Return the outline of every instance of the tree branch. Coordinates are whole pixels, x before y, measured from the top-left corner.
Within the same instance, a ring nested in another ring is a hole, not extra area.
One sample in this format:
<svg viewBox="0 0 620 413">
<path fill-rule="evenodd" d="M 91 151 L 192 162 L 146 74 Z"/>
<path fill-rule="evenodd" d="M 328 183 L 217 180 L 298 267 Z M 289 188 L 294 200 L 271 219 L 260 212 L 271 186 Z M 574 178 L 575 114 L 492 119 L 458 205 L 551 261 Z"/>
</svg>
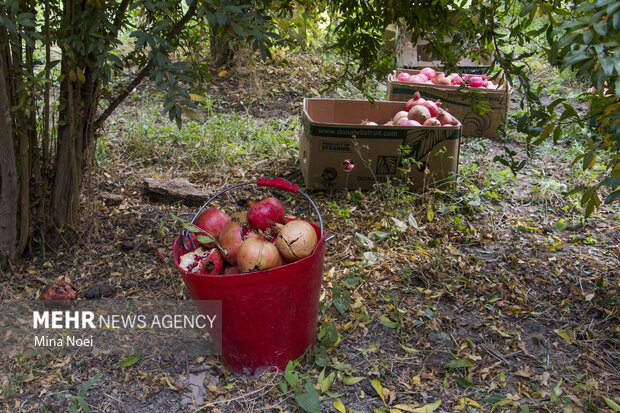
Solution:
<svg viewBox="0 0 620 413">
<path fill-rule="evenodd" d="M 100 128 L 104 122 L 114 111 L 141 82 L 145 77 L 149 75 L 151 71 L 156 65 L 155 60 L 158 53 L 164 53 L 165 51 L 164 47 L 160 46 L 155 52 L 147 64 L 110 104 L 94 123 L 94 129 L 96 130 Z M 190 6 L 186 13 L 173 27 L 166 37 L 166 41 L 170 42 L 175 37 L 179 34 L 184 27 L 191 19 L 195 14 L 197 10 L 197 0 L 190 5 Z"/>
</svg>

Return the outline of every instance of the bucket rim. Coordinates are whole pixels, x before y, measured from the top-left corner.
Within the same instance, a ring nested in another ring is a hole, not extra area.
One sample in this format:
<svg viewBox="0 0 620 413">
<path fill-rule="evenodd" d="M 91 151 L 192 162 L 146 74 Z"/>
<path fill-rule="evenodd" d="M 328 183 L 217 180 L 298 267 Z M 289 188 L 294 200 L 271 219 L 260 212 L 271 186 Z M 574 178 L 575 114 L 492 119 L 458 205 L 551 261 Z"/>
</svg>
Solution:
<svg viewBox="0 0 620 413">
<path fill-rule="evenodd" d="M 289 262 L 283 265 L 269 269 L 244 273 L 230 274 L 226 275 L 222 274 L 202 275 L 190 273 L 182 269 L 177 261 L 176 257 L 173 257 L 175 267 L 176 267 L 183 277 L 187 277 L 189 279 L 212 280 L 220 280 L 223 278 L 230 280 L 244 279 L 258 275 L 265 275 L 277 269 L 283 269 L 290 265 L 300 264 L 308 261 L 314 258 L 319 251 L 326 243 L 328 236 L 327 231 L 323 231 L 323 236 L 318 240 L 314 249 L 310 255 L 296 261 Z M 184 248 L 182 244 L 182 235 L 178 235 L 173 242 L 173 252 L 175 248 Z M 315 226 L 317 225 L 313 224 L 311 225 Z"/>
</svg>

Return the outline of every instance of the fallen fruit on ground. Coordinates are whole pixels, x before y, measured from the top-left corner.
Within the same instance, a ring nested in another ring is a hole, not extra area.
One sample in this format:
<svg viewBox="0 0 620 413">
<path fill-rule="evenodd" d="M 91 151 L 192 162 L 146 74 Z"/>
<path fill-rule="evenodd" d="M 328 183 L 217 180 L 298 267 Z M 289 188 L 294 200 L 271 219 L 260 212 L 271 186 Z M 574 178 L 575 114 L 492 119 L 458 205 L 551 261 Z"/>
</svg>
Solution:
<svg viewBox="0 0 620 413">
<path fill-rule="evenodd" d="M 77 297 L 78 289 L 72 284 L 63 280 L 59 280 L 44 288 L 40 296 L 41 300 L 48 304 L 67 305 Z"/>
</svg>

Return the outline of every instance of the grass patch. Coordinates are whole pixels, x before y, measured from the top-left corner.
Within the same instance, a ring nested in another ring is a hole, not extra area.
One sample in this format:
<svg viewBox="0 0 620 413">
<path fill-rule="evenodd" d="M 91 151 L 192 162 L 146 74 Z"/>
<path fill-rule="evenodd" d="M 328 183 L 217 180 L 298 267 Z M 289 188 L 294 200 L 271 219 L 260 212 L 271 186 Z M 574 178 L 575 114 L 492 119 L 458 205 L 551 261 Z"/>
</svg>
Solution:
<svg viewBox="0 0 620 413">
<path fill-rule="evenodd" d="M 145 104 L 135 111 L 135 119 L 119 117 L 113 121 L 116 125 L 115 132 L 105 135 L 99 140 L 97 150 L 97 159 L 100 165 L 115 159 L 120 159 L 133 165 L 147 167 L 153 167 L 157 170 L 174 168 L 180 170 L 193 170 L 206 167 L 226 170 L 248 160 L 258 160 L 276 158 L 286 152 L 297 147 L 297 134 L 299 130 L 299 123 L 297 119 L 283 120 L 279 119 L 267 120 L 254 119 L 250 115 L 233 112 L 224 113 L 208 110 L 213 107 L 212 101 L 204 104 L 208 107 L 202 111 L 203 120 L 193 120 L 185 122 L 181 128 L 160 113 L 161 108 L 155 100 Z"/>
</svg>

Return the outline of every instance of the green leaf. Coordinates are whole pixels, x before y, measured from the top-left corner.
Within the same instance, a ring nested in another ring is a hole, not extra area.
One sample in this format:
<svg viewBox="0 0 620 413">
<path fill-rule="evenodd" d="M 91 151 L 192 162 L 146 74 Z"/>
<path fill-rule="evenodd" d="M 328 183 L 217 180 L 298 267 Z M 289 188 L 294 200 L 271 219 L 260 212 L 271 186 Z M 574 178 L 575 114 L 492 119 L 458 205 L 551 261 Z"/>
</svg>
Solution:
<svg viewBox="0 0 620 413">
<path fill-rule="evenodd" d="M 485 403 L 494 404 L 500 401 L 505 399 L 505 396 L 500 395 L 496 394 L 492 394 L 488 396 L 483 400 Z"/>
<path fill-rule="evenodd" d="M 84 397 L 88 391 L 94 384 L 102 375 L 102 374 L 103 373 L 99 372 L 85 383 L 81 389 L 79 393 L 79 396 Z"/>
<path fill-rule="evenodd" d="M 213 238 L 202 234 L 197 234 L 196 237 L 197 241 L 203 244 L 207 244 L 212 243 L 217 241 Z"/>
<path fill-rule="evenodd" d="M 174 213 L 170 213 L 171 218 L 176 221 L 180 223 L 183 227 L 185 229 L 192 233 L 203 232 L 204 232 L 202 229 L 194 225 L 189 223 L 175 215 Z"/>
<path fill-rule="evenodd" d="M 565 330 L 561 329 L 553 329 L 552 331 L 563 339 L 568 342 L 572 342 L 573 341 L 572 338 Z"/>
<path fill-rule="evenodd" d="M 318 337 L 321 342 L 326 348 L 330 348 L 337 342 L 339 338 L 339 334 L 337 328 L 332 324 L 327 325 L 329 326 L 324 326 L 319 333 Z"/>
<path fill-rule="evenodd" d="M 218 25 L 223 28 L 226 24 L 228 22 L 228 18 L 226 15 L 226 14 L 219 10 L 217 10 L 215 15 Z"/>
<path fill-rule="evenodd" d="M 519 14 L 520 17 L 523 17 L 527 15 L 533 10 L 536 8 L 537 4 L 535 3 L 528 3 L 522 8 Z"/>
<path fill-rule="evenodd" d="M 289 361 L 285 369 L 284 375 L 285 381 L 292 387 L 290 388 L 296 389 L 298 385 L 299 377 L 299 373 L 294 370 L 296 365 L 292 362 L 294 361 Z"/>
<path fill-rule="evenodd" d="M 315 347 L 315 352 L 314 356 L 315 358 L 315 362 L 318 366 L 323 367 L 330 365 L 327 353 L 326 347 L 324 345 L 320 345 Z"/>
<path fill-rule="evenodd" d="M 616 412 L 620 412 L 620 405 L 613 400 L 604 396 L 602 396 L 609 408 L 610 408 Z"/>
<path fill-rule="evenodd" d="M 439 408 L 442 402 L 441 400 L 437 400 L 437 401 L 431 404 L 428 404 L 422 407 L 425 407 L 427 412 L 430 413 L 434 412 L 435 410 Z"/>
<path fill-rule="evenodd" d="M 620 189 L 610 193 L 605 199 L 605 204 L 608 205 L 620 198 Z"/>
<path fill-rule="evenodd" d="M 120 368 L 125 368 L 130 367 L 134 365 L 140 361 L 142 357 L 141 354 L 133 354 L 128 357 L 117 366 Z"/>
<path fill-rule="evenodd" d="M 83 412 L 84 413 L 91 413 L 91 410 L 88 404 L 84 398 L 80 396 L 77 396 L 75 399 L 81 407 Z"/>
<path fill-rule="evenodd" d="M 595 155 L 596 155 L 594 151 L 590 151 L 585 154 L 585 155 L 582 161 L 582 168 L 584 171 L 593 167 L 595 163 Z"/>
<path fill-rule="evenodd" d="M 471 387 L 474 387 L 474 383 L 471 381 L 465 378 L 461 377 L 455 377 L 454 379 L 457 383 L 460 386 L 465 389 L 467 389 Z"/>
<path fill-rule="evenodd" d="M 567 224 L 565 220 L 565 219 L 562 218 L 558 220 L 555 225 L 555 230 L 559 232 L 560 232 L 566 229 L 567 228 Z"/>
<path fill-rule="evenodd" d="M 598 184 L 599 188 L 600 186 L 615 187 L 620 186 L 620 178 L 611 176 L 606 178 Z"/>
<path fill-rule="evenodd" d="M 427 209 L 427 220 L 430 222 L 432 222 L 434 218 L 434 214 L 435 215 L 431 205 L 430 206 L 430 202 Z"/>
<path fill-rule="evenodd" d="M 343 382 L 344 384 L 349 386 L 354 385 L 365 379 L 365 377 L 343 376 Z"/>
<path fill-rule="evenodd" d="M 334 305 L 340 314 L 344 315 L 350 307 L 351 299 L 349 291 L 345 289 L 343 290 L 338 286 L 333 289 L 333 296 L 332 301 Z"/>
<path fill-rule="evenodd" d="M 470 368 L 475 366 L 474 362 L 468 359 L 454 359 L 444 364 L 443 368 L 448 369 L 466 368 Z"/>
<path fill-rule="evenodd" d="M 383 387 L 381 383 L 378 379 L 374 379 L 370 381 L 371 385 L 375 390 L 383 402 L 385 403 L 385 396 L 383 393 Z"/>
<path fill-rule="evenodd" d="M 383 325 L 390 328 L 394 329 L 398 327 L 399 325 L 399 323 L 391 320 L 385 316 L 384 317 L 383 315 L 379 317 L 379 322 Z"/>
<path fill-rule="evenodd" d="M 351 289 L 355 287 L 360 284 L 361 280 L 361 278 L 359 277 L 350 277 L 352 278 L 347 278 L 347 279 L 343 281 L 343 285 L 344 285 L 349 289 Z"/>
<path fill-rule="evenodd" d="M 332 371 L 327 377 L 323 377 L 318 380 L 318 381 L 320 388 L 321 393 L 323 394 L 327 393 L 333 384 L 334 380 L 335 382 L 336 372 Z"/>
<path fill-rule="evenodd" d="M 346 408 L 344 405 L 340 400 L 337 400 L 333 402 L 333 405 L 336 410 L 342 413 L 346 413 Z"/>
<path fill-rule="evenodd" d="M 295 391 L 294 396 L 295 399 L 299 405 L 305 412 L 310 413 L 316 413 L 320 411 L 320 404 L 319 395 L 317 391 L 309 379 L 305 384 L 305 392 L 303 392 L 299 389 Z"/>
</svg>

